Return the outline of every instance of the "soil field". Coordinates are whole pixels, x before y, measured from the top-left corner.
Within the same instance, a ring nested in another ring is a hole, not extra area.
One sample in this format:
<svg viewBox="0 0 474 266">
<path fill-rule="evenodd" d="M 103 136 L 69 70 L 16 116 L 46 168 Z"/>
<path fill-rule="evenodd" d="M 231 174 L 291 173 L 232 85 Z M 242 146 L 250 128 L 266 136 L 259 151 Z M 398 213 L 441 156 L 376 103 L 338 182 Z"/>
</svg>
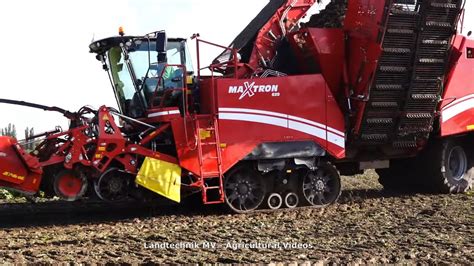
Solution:
<svg viewBox="0 0 474 266">
<path fill-rule="evenodd" d="M 422 194 L 400 195 L 384 193 L 377 182 L 377 176 L 370 171 L 359 178 L 343 177 L 344 191 L 337 204 L 324 209 L 309 208 L 271 213 L 265 212 L 243 215 L 231 215 L 218 208 L 193 209 L 155 208 L 144 213 L 109 219 L 100 219 L 96 214 L 66 221 L 60 216 L 50 218 L 47 224 L 35 223 L 33 216 L 24 224 L 0 228 L 0 263 L 11 262 L 157 262 L 181 263 L 190 262 L 237 262 L 250 263 L 257 262 L 368 263 L 427 263 L 474 264 L 474 198 L 472 194 L 458 195 L 428 195 Z"/>
</svg>

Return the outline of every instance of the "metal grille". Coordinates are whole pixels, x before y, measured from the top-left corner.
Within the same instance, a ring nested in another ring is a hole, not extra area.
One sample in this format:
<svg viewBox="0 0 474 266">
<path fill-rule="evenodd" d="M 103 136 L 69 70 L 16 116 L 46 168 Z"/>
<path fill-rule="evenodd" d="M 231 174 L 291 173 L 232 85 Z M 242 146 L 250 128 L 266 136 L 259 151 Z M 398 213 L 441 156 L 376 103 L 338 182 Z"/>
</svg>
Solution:
<svg viewBox="0 0 474 266">
<path fill-rule="evenodd" d="M 416 143 L 421 139 L 427 139 L 431 131 L 442 89 L 442 83 L 447 67 L 449 56 L 451 39 L 454 35 L 462 4 L 461 0 L 426 0 L 419 3 L 415 10 L 403 9 L 398 5 L 394 4 L 391 8 L 386 27 L 386 33 L 383 42 L 383 51 L 371 90 L 370 99 L 366 109 L 362 123 L 359 142 L 369 145 L 391 145 L 395 149 L 409 149 L 416 148 Z"/>
</svg>

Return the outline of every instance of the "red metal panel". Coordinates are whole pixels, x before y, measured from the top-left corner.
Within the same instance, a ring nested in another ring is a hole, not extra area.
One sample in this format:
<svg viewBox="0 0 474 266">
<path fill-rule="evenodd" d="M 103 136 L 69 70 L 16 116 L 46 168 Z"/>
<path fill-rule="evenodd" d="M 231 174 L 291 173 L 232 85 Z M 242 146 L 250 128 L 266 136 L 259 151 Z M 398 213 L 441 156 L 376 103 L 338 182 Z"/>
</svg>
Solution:
<svg viewBox="0 0 474 266">
<path fill-rule="evenodd" d="M 344 30 L 350 33 L 351 37 L 357 37 L 369 40 L 369 41 L 376 42 L 379 40 L 381 29 L 380 25 L 384 25 L 383 21 L 385 12 L 385 7 L 388 1 L 380 0 L 350 0 L 348 4 L 348 9 L 344 23 Z"/>
<path fill-rule="evenodd" d="M 370 88 L 382 50 L 381 45 L 383 28 L 380 26 L 385 24 L 385 7 L 388 1 L 374 0 L 351 0 L 349 3 L 344 24 L 344 29 L 347 33 L 348 37 L 347 46 L 347 59 L 350 63 L 347 68 L 350 86 L 353 90 L 353 95 L 352 106 L 357 111 L 357 115 L 353 116 L 352 123 L 354 127 L 354 133 L 357 134 L 359 130 L 363 115 L 365 111 L 365 107 Z"/>
<path fill-rule="evenodd" d="M 325 149 L 334 157 L 342 159 L 345 155 L 345 132 L 344 117 L 336 101 L 321 74 L 271 78 L 247 79 L 216 79 L 219 134 L 223 160 L 221 169 L 225 172 L 245 157 L 258 145 L 265 142 L 313 141 Z M 197 132 L 193 121 L 189 120 L 184 127 L 184 120 L 171 121 L 178 154 L 179 162 L 182 167 L 198 175 L 200 170 L 196 141 Z M 212 116 L 198 116 L 194 119 L 200 119 L 201 127 L 206 127 L 206 123 L 210 123 Z M 215 150 L 203 150 L 203 157 L 216 156 Z"/>
<path fill-rule="evenodd" d="M 344 34 L 342 29 L 327 29 L 309 28 L 302 31 L 302 36 L 307 36 L 305 47 L 311 47 L 313 51 L 310 53 L 314 58 L 314 60 L 319 63 L 319 67 L 333 94 L 339 97 L 342 93 L 342 75 L 345 56 L 345 47 Z"/>
<path fill-rule="evenodd" d="M 215 112 L 213 103 L 215 100 L 214 90 L 213 85 L 212 79 L 209 77 L 200 77 L 202 78 L 199 83 L 200 89 L 199 87 L 200 97 L 200 108 L 201 113 L 206 114 L 210 114 Z"/>
<path fill-rule="evenodd" d="M 17 184 L 20 184 L 24 182 L 24 180 L 28 173 L 28 171 L 16 152 L 13 146 L 17 143 L 14 139 L 7 137 L 0 137 L 0 178 L 5 181 Z"/>
<path fill-rule="evenodd" d="M 259 144 L 263 142 L 303 141 L 308 140 L 314 141 L 324 148 L 332 155 L 341 159 L 344 155 L 345 138 L 344 133 L 344 121 L 343 116 L 322 75 L 321 74 L 248 80 L 224 79 L 217 81 L 218 95 L 220 141 L 226 145 L 222 153 L 224 160 L 223 170 L 227 169 L 247 155 Z"/>
<path fill-rule="evenodd" d="M 346 137 L 345 128 L 346 128 L 344 115 L 341 110 L 338 104 L 337 99 L 327 88 L 326 97 L 327 102 L 326 107 L 327 130 L 327 139 L 328 137 L 327 146 L 327 150 L 337 158 L 345 158 L 345 148 L 341 148 L 340 143 L 337 143 L 341 136 Z"/>
<path fill-rule="evenodd" d="M 198 155 L 196 133 L 196 126 L 193 120 L 192 121 L 189 117 L 186 121 L 182 118 L 175 120 L 171 121 L 172 129 L 178 157 L 180 166 L 192 172 L 199 177 L 200 172 L 200 168 Z"/>
<path fill-rule="evenodd" d="M 7 187 L 28 193 L 36 193 L 38 189 L 41 179 L 41 168 L 36 168 L 30 169 L 24 160 L 28 160 L 28 163 L 35 167 L 39 166 L 37 159 L 25 154 L 20 148 L 16 148 L 15 145 L 18 145 L 14 138 L 0 136 L 0 186 Z"/>
<path fill-rule="evenodd" d="M 469 40 L 461 36 L 457 36 L 454 45 L 454 50 L 453 57 L 458 60 L 454 62 L 445 87 L 445 92 L 443 96 L 443 101 L 440 107 L 441 113 L 441 136 L 446 136 L 459 134 L 474 130 L 474 59 L 469 57 L 468 51 L 474 48 L 474 40 Z"/>
<path fill-rule="evenodd" d="M 354 133 L 358 134 L 365 110 L 366 104 L 369 99 L 370 91 L 377 67 L 379 58 L 382 53 L 382 49 L 378 43 L 371 42 L 358 46 L 364 42 L 364 40 L 353 38 L 350 47 L 357 51 L 351 53 L 351 63 L 348 68 L 349 78 L 353 92 L 351 103 L 353 107 L 357 112 L 353 119 L 352 123 L 354 126 Z"/>
</svg>

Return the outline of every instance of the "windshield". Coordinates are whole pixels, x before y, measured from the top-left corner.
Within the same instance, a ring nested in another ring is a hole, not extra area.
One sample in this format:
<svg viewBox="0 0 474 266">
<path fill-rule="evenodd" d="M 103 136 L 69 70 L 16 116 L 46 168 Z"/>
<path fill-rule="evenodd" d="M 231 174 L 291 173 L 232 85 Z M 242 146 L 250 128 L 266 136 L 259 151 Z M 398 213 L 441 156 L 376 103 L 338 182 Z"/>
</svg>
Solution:
<svg viewBox="0 0 474 266">
<path fill-rule="evenodd" d="M 133 49 L 130 50 L 130 58 L 133 64 L 134 71 L 137 78 L 144 78 L 147 74 L 149 67 L 151 71 L 158 69 L 152 66 L 157 66 L 157 58 L 158 54 L 156 51 L 156 44 L 152 41 L 148 42 L 147 40 L 144 40 Z M 167 45 L 167 64 L 176 65 L 185 65 L 188 73 L 193 72 L 193 68 L 192 63 L 188 49 L 185 41 L 169 41 Z M 155 76 L 161 74 L 151 73 Z"/>
<path fill-rule="evenodd" d="M 135 110 L 141 100 L 143 104 L 150 103 L 156 89 L 160 90 L 166 87 L 181 87 L 185 84 L 178 85 L 174 84 L 169 85 L 172 78 L 180 75 L 180 71 L 176 71 L 176 67 L 165 67 L 166 64 L 173 65 L 185 65 L 187 74 L 193 74 L 193 68 L 189 52 L 185 40 L 168 41 L 167 46 L 167 62 L 158 64 L 157 60 L 158 54 L 156 51 L 156 44 L 154 40 L 143 39 L 134 41 L 132 46 L 128 48 L 126 53 L 129 58 L 130 67 L 127 64 L 124 53 L 121 47 L 113 47 L 108 52 L 110 74 L 114 87 L 120 109 L 125 114 L 130 115 L 131 108 L 130 105 L 134 105 Z M 159 76 L 163 73 L 163 77 L 162 84 L 158 85 Z M 137 99 L 138 95 L 142 99 Z M 139 116 L 137 113 L 134 117 Z"/>
<path fill-rule="evenodd" d="M 109 50 L 108 54 L 110 69 L 111 76 L 113 81 L 114 88 L 116 93 L 119 107 L 122 111 L 126 113 L 127 106 L 127 102 L 131 101 L 136 91 L 135 88 L 132 77 L 126 64 L 122 50 L 120 47 L 114 47 Z"/>
</svg>

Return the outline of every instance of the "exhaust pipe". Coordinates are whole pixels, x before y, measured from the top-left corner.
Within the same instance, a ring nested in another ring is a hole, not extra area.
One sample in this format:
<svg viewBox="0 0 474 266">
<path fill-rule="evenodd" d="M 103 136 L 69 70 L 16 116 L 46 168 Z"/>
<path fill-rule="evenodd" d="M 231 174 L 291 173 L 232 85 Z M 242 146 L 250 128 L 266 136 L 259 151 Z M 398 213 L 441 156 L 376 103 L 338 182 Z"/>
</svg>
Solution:
<svg viewBox="0 0 474 266">
<path fill-rule="evenodd" d="M 267 201 L 268 207 L 273 210 L 279 209 L 282 205 L 283 201 L 281 195 L 277 193 L 273 193 L 268 197 Z"/>
<path fill-rule="evenodd" d="M 288 208 L 296 208 L 298 206 L 299 202 L 299 198 L 297 194 L 292 192 L 289 192 L 285 197 L 285 206 Z"/>
</svg>

